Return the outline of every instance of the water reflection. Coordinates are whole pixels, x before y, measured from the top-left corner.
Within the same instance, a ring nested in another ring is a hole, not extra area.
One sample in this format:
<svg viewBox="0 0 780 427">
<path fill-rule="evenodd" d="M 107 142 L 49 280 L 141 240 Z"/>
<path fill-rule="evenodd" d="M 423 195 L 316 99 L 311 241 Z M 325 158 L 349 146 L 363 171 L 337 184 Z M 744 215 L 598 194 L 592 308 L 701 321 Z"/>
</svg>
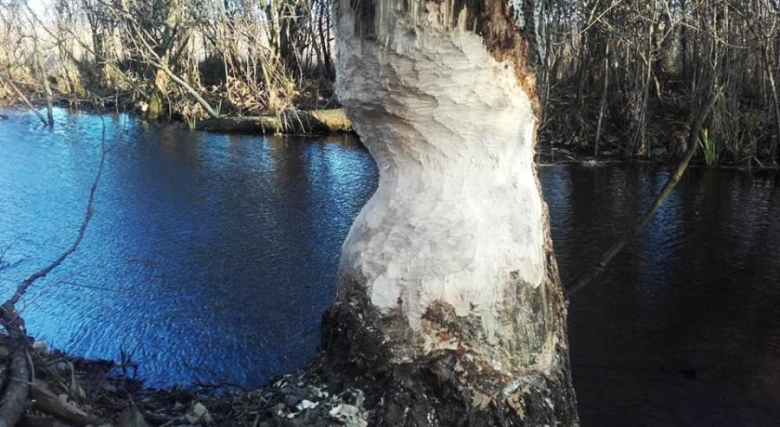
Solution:
<svg viewBox="0 0 780 427">
<path fill-rule="evenodd" d="M 602 281 L 575 297 L 570 306 L 570 335 L 574 378 L 584 425 L 659 426 L 752 426 L 777 425 L 780 413 L 776 404 L 780 395 L 776 380 L 780 374 L 780 308 L 776 303 L 780 294 L 780 256 L 780 227 L 776 218 L 780 211 L 780 190 L 772 177 L 751 177 L 739 172 L 692 169 L 639 239 L 617 257 Z M 655 189 L 662 185 L 668 171 L 655 169 L 614 167 L 594 168 L 542 168 L 544 191 L 553 216 L 553 236 L 565 276 L 570 279 L 587 270 L 618 233 L 634 221 L 651 202 Z M 572 188 L 561 189 L 560 179 L 550 177 L 565 172 Z M 565 190 L 568 203 L 557 194 Z M 572 223 L 557 223 L 556 216 Z"/>
</svg>

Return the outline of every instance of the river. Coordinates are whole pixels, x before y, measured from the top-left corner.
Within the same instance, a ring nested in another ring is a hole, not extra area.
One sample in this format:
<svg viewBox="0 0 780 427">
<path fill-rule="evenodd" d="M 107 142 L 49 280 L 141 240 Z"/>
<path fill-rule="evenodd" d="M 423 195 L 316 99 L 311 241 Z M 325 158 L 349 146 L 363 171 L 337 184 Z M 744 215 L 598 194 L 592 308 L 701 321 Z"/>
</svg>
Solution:
<svg viewBox="0 0 780 427">
<path fill-rule="evenodd" d="M 365 149 L 351 136 L 321 138 L 244 136 L 192 132 L 172 126 L 150 126 L 125 115 L 102 117 L 56 110 L 54 129 L 44 129 L 33 115 L 20 111 L 5 112 L 11 119 L 0 122 L 0 248 L 10 245 L 4 259 L 20 264 L 0 272 L 0 288 L 7 296 L 19 281 L 57 256 L 75 238 L 99 157 L 103 124 L 111 150 L 96 198 L 94 218 L 81 248 L 50 276 L 38 282 L 25 301 L 23 313 L 31 333 L 55 347 L 77 355 L 118 360 L 123 352 L 139 364 L 138 374 L 150 385 L 230 382 L 252 387 L 302 365 L 315 352 L 321 315 L 334 297 L 340 247 L 353 219 L 376 187 L 376 167 Z M 780 216 L 780 180 L 775 176 L 693 168 L 642 234 L 617 257 L 603 278 L 575 296 L 568 310 L 572 367 L 583 426 L 755 426 L 780 424 Z M 590 166 L 541 166 L 543 192 L 550 207 L 553 237 L 564 282 L 586 271 L 617 236 L 646 208 L 669 174 L 666 167 L 628 165 Z"/>
</svg>

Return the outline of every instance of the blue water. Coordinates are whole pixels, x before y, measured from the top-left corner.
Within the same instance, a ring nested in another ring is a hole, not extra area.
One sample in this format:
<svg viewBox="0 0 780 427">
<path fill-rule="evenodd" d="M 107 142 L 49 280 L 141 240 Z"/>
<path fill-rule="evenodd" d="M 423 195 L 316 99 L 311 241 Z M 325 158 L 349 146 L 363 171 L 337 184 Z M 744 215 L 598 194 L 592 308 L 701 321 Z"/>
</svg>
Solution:
<svg viewBox="0 0 780 427">
<path fill-rule="evenodd" d="M 118 144 L 109 154 L 95 202 L 95 215 L 80 249 L 48 277 L 36 283 L 23 312 L 31 332 L 53 346 L 85 357 L 117 359 L 124 348 L 140 366 L 139 373 L 151 385 L 224 381 L 254 386 L 274 375 L 299 367 L 316 349 L 320 317 L 334 296 L 340 247 L 352 220 L 375 188 L 376 169 L 368 153 L 351 136 L 326 140 L 216 135 L 166 127 L 150 127 L 124 116 L 105 118 L 108 145 Z M 54 130 L 42 129 L 29 114 L 11 113 L 11 120 L 0 123 L 0 242 L 13 243 L 5 258 L 22 262 L 18 267 L 0 272 L 0 281 L 6 290 L 53 259 L 72 242 L 82 218 L 99 157 L 102 122 L 96 115 L 68 115 L 60 110 Z"/>
</svg>

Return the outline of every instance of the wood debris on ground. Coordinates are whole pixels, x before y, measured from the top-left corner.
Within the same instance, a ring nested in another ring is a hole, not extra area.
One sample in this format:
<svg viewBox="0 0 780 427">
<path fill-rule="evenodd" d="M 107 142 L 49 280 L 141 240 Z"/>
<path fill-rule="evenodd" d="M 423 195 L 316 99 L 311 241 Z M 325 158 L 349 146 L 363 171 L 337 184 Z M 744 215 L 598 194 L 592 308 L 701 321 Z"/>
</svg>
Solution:
<svg viewBox="0 0 780 427">
<path fill-rule="evenodd" d="M 369 414 L 363 407 L 364 397 L 361 391 L 352 389 L 335 395 L 308 368 L 279 378 L 256 390 L 247 391 L 226 385 L 202 385 L 185 388 L 153 389 L 144 387 L 141 381 L 130 376 L 127 368 L 111 361 L 91 360 L 69 356 L 31 340 L 30 361 L 34 367 L 34 375 L 31 387 L 31 402 L 18 425 L 30 427 L 94 426 L 137 427 L 231 426 L 272 427 L 316 426 L 321 427 L 366 427 Z M 0 379 L 5 389 L 9 380 L 7 367 L 11 354 L 7 336 L 0 336 Z"/>
</svg>

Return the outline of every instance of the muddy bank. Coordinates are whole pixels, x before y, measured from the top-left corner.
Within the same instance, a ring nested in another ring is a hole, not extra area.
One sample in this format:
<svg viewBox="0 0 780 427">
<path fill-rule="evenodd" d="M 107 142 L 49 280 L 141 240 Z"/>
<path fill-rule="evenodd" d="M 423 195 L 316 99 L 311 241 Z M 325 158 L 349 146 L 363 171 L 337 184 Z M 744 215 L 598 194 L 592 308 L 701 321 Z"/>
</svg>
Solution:
<svg viewBox="0 0 780 427">
<path fill-rule="evenodd" d="M 230 384 L 198 384 L 183 388 L 157 389 L 145 388 L 140 381 L 132 378 L 132 363 L 119 363 L 70 357 L 58 351 L 50 351 L 37 342 L 31 355 L 36 368 L 35 386 L 68 410 L 53 411 L 39 404 L 33 391 L 33 405 L 27 409 L 19 425 L 31 427 L 46 426 L 187 427 L 191 426 L 246 427 L 366 427 L 372 425 L 402 425 L 414 416 L 399 410 L 383 413 L 388 403 L 383 398 L 389 392 L 380 385 L 329 364 L 321 353 L 307 366 L 290 374 L 275 378 L 262 387 L 252 390 L 244 390 Z M 527 416 L 526 421 L 510 421 L 509 409 L 474 407 L 471 415 L 499 411 L 491 417 L 480 418 L 493 425 L 536 425 L 534 414 L 540 410 L 533 402 L 522 400 L 515 402 L 508 398 L 509 405 Z M 392 400 L 405 396 L 413 401 L 418 409 L 439 410 L 453 403 L 439 400 L 427 393 L 420 395 L 400 393 Z M 462 421 L 469 419 L 468 414 L 459 411 L 451 414 Z M 7 354 L 0 339 L 0 356 Z M 358 382 L 348 380 L 349 386 L 340 380 L 348 377 Z"/>
<path fill-rule="evenodd" d="M 130 359 L 120 363 L 101 360 L 91 360 L 70 356 L 30 339 L 30 361 L 35 369 L 32 404 L 26 411 L 19 426 L 81 426 L 92 425 L 126 427 L 163 426 L 167 427 L 204 425 L 261 427 L 266 426 L 365 426 L 369 414 L 362 405 L 366 398 L 360 390 L 348 389 L 335 393 L 320 377 L 321 367 L 313 364 L 294 373 L 276 378 L 257 390 L 245 390 L 230 384 L 197 384 L 182 388 L 158 389 L 145 388 L 141 381 L 134 378 L 133 370 L 138 367 Z M 0 336 L 0 361 L 4 367 L 0 372 L 4 388 L 8 385 L 8 365 L 11 349 L 6 336 Z"/>
</svg>

